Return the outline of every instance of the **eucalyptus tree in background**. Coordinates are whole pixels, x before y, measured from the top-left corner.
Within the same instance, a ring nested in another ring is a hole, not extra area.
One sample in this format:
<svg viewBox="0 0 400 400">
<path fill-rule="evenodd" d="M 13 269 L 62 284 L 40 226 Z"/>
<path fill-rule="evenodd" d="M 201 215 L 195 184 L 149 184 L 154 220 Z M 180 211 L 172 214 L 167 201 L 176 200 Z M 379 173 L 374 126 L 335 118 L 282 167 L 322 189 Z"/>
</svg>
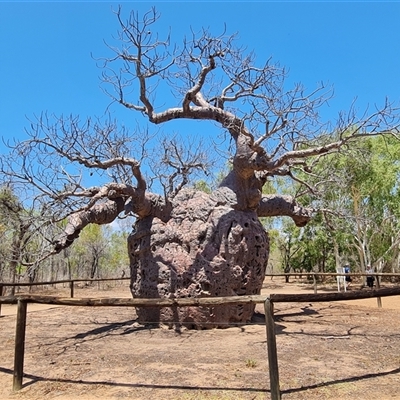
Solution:
<svg viewBox="0 0 400 400">
<path fill-rule="evenodd" d="M 18 275 L 26 274 L 30 281 L 34 281 L 37 270 L 35 262 L 33 261 L 36 257 L 40 258 L 45 248 L 39 227 L 40 223 L 40 210 L 36 210 L 25 205 L 11 186 L 4 186 L 0 187 L 0 252 L 1 256 L 0 267 L 0 280 L 16 282 Z"/>
<path fill-rule="evenodd" d="M 400 191 L 398 183 L 400 176 L 400 143 L 391 137 L 376 137 L 374 138 L 367 138 L 357 144 L 354 150 L 354 157 L 350 158 L 346 164 L 347 181 L 341 189 L 346 189 L 349 197 L 348 210 L 348 216 L 353 223 L 353 229 L 349 232 L 352 237 L 351 243 L 357 251 L 360 269 L 364 272 L 368 264 L 374 265 L 378 271 L 386 266 L 390 268 L 398 268 L 398 259 L 400 240 Z"/>
<path fill-rule="evenodd" d="M 285 88 L 286 71 L 270 60 L 257 65 L 255 55 L 238 46 L 236 38 L 223 32 L 219 36 L 209 31 L 189 32 L 180 45 L 172 43 L 171 36 L 157 31 L 158 15 L 154 8 L 141 17 L 133 11 L 125 21 L 120 9 L 115 13 L 119 24 L 119 42 L 109 46 L 112 55 L 102 60 L 104 88 L 114 102 L 132 112 L 132 121 L 140 121 L 140 129 L 133 123 L 130 129 L 120 129 L 115 121 L 91 120 L 82 121 L 77 117 L 41 117 L 31 126 L 30 139 L 14 146 L 14 157 L 4 160 L 3 171 L 18 184 L 28 182 L 54 206 L 54 218 L 69 218 L 65 230 L 53 242 L 53 252 L 58 252 L 70 245 L 88 224 L 107 224 L 124 214 L 136 216 L 135 226 L 128 239 L 131 275 L 131 292 L 134 297 L 194 297 L 260 294 L 269 252 L 269 236 L 259 221 L 260 217 L 287 216 L 298 226 L 305 226 L 312 216 L 313 209 L 301 206 L 300 195 L 315 193 L 315 188 L 307 184 L 315 159 L 348 148 L 360 137 L 383 134 L 398 135 L 399 112 L 388 102 L 368 116 L 357 117 L 354 109 L 340 116 L 335 127 L 322 123 L 317 112 L 332 94 L 322 85 L 309 93 L 299 84 L 290 89 Z M 252 317 L 254 305 L 224 307 L 161 309 L 152 308 L 138 309 L 139 321 L 185 324 L 190 327 L 212 327 L 247 321 Z M 213 138 L 203 135 L 203 142 L 183 142 L 173 135 L 154 138 L 153 126 L 175 126 L 182 120 L 203 122 L 204 132 L 216 132 Z M 216 159 L 222 158 L 232 166 L 228 174 L 210 194 L 190 188 L 188 184 L 201 173 L 209 174 Z M 302 190 L 294 197 L 263 193 L 264 184 L 278 176 L 285 176 L 301 184 Z M 95 177 L 98 171 L 108 182 L 91 186 L 87 176 L 73 166 L 83 167 Z M 149 185 L 159 178 L 161 193 L 152 192 Z M 159 152 L 159 162 L 155 161 L 153 151 Z M 12 160 L 19 165 L 6 165 Z"/>
<path fill-rule="evenodd" d="M 298 238 L 291 244 L 298 246 L 297 257 L 291 263 L 290 268 L 306 265 L 304 253 L 310 255 L 316 252 L 320 257 L 326 254 L 330 260 L 329 265 L 332 271 L 346 263 L 350 263 L 354 269 L 364 272 L 368 264 L 374 265 L 377 271 L 386 267 L 388 271 L 397 272 L 399 264 L 400 226 L 398 222 L 400 217 L 400 193 L 398 183 L 400 175 L 400 142 L 395 138 L 389 136 L 366 137 L 355 143 L 347 152 L 335 155 L 331 155 L 319 160 L 313 169 L 317 174 L 314 183 L 318 190 L 317 196 L 309 197 L 310 204 L 322 212 L 308 224 L 301 233 L 291 226 L 286 225 L 287 234 Z M 315 259 L 308 267 L 321 272 L 320 264 Z M 326 180 L 320 180 L 325 174 Z M 323 249 L 328 249 L 327 254 Z"/>
<path fill-rule="evenodd" d="M 87 277 L 91 279 L 99 278 L 112 277 L 129 276 L 127 273 L 129 262 L 126 250 L 126 245 L 127 235 L 122 231 L 113 231 L 110 226 L 90 225 L 80 234 L 80 240 L 76 241 L 69 249 L 71 250 L 68 256 L 71 264 L 74 277 Z"/>
<path fill-rule="evenodd" d="M 18 217 L 22 210 L 18 200 L 10 188 L 2 187 L 0 190 L 0 253 L 1 257 L 0 266 L 0 280 L 5 280 L 10 277 L 15 281 L 16 265 L 18 265 L 18 260 L 15 262 L 12 261 L 17 257 L 19 260 L 19 253 L 18 236 L 16 228 Z M 12 253 L 16 253 L 14 257 L 13 257 Z"/>
</svg>

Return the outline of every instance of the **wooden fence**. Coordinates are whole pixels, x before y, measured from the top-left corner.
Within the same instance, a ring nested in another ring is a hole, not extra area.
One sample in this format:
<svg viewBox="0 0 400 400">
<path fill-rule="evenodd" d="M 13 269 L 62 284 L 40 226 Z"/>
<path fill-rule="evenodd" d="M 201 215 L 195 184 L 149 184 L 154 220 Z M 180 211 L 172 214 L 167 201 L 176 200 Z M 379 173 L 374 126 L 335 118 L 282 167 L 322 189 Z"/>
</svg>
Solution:
<svg viewBox="0 0 400 400">
<path fill-rule="evenodd" d="M 281 302 L 328 302 L 400 295 L 400 287 L 361 291 L 301 294 L 279 294 L 242 296 L 202 298 L 158 299 L 94 298 L 65 298 L 46 296 L 25 295 L 14 297 L 0 297 L 0 304 L 18 304 L 15 339 L 14 367 L 13 380 L 13 391 L 22 389 L 27 311 L 27 303 L 36 303 L 67 306 L 118 307 L 174 307 L 197 306 L 210 306 L 231 304 L 255 304 L 264 303 L 269 371 L 271 400 L 281 400 L 275 326 L 274 319 L 274 303 Z"/>
<path fill-rule="evenodd" d="M 304 272 L 299 272 L 297 273 L 288 273 L 266 274 L 264 278 L 285 277 L 301 277 L 312 280 L 315 295 L 318 291 L 318 278 L 323 277 L 331 277 L 346 276 L 357 277 L 374 276 L 376 279 L 376 285 L 379 290 L 382 277 L 400 277 L 400 273 L 376 273 L 372 274 L 358 273 L 343 274 L 337 273 L 326 273 Z M 111 281 L 117 281 L 130 280 L 130 277 L 122 277 L 118 278 L 106 278 L 84 279 L 73 279 L 38 282 L 20 282 L 16 283 L 0 282 L 0 297 L 4 295 L 4 289 L 7 287 L 21 287 L 44 286 L 53 286 L 59 284 L 68 284 L 70 289 L 70 297 L 73 298 L 75 293 L 75 284 L 85 282 L 96 283 Z M 379 307 L 383 306 L 379 297 L 377 298 L 378 306 Z M 1 302 L 0 304 L 0 317 L 1 315 Z"/>
<path fill-rule="evenodd" d="M 312 280 L 314 285 L 314 290 L 317 290 L 318 282 L 319 278 L 343 276 L 357 277 L 374 276 L 380 282 L 382 278 L 388 278 L 393 277 L 400 278 L 400 273 L 374 273 L 370 274 L 362 273 L 348 273 L 350 274 L 331 272 L 327 273 L 317 272 L 307 272 L 303 272 L 281 273 L 265 274 L 265 278 L 286 277 L 300 277 L 300 278 Z M 71 291 L 71 297 L 74 297 L 74 284 L 83 282 L 88 283 L 130 280 L 130 277 L 120 277 L 118 278 L 107 278 L 67 279 L 51 281 L 35 282 L 17 282 L 13 283 L 9 282 L 0 282 L 0 297 L 2 292 L 2 287 L 21 287 L 44 286 L 53 286 L 57 284 L 69 284 Z"/>
</svg>

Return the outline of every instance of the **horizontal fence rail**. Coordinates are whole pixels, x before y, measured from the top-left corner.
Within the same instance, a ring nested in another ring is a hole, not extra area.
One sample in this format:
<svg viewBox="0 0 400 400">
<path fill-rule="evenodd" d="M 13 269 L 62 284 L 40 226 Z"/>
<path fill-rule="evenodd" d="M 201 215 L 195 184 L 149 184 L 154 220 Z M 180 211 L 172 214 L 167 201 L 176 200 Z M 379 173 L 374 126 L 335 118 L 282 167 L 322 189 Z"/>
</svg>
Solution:
<svg viewBox="0 0 400 400">
<path fill-rule="evenodd" d="M 4 289 L 7 287 L 21 287 L 44 286 L 50 286 L 58 284 L 69 284 L 70 288 L 70 297 L 73 298 L 75 290 L 75 283 L 87 282 L 93 283 L 97 282 L 118 281 L 130 280 L 130 277 L 120 277 L 118 278 L 104 278 L 72 279 L 38 282 L 0 282 L 0 297 L 4 296 Z M 272 279 L 275 277 L 289 277 L 293 276 L 295 277 L 302 276 L 310 278 L 313 277 L 314 293 L 316 294 L 318 290 L 318 285 L 317 278 L 320 277 L 337 277 L 336 278 L 345 276 L 358 277 L 363 277 L 372 276 L 377 278 L 376 283 L 377 288 L 380 289 L 380 281 L 381 277 L 400 277 L 400 273 L 374 273 L 370 274 L 364 273 L 348 273 L 350 274 L 331 272 L 327 273 L 315 272 L 298 272 L 296 273 L 286 273 L 266 274 L 265 277 L 269 277 Z M 377 296 L 378 303 L 378 307 L 382 307 L 381 299 Z M 1 303 L 0 304 L 0 317 L 1 315 Z"/>
<path fill-rule="evenodd" d="M 283 273 L 265 274 L 265 278 L 284 277 L 300 277 L 298 276 L 307 277 L 335 277 L 339 276 L 362 277 L 366 276 L 383 277 L 400 277 L 400 273 L 348 273 L 326 272 L 316 272 L 298 271 L 300 272 L 287 273 Z M 87 278 L 67 279 L 51 281 L 33 282 L 0 282 L 0 286 L 9 287 L 21 287 L 38 286 L 43 285 L 41 286 L 60 284 L 67 284 L 72 282 L 76 283 L 83 282 L 88 282 L 93 283 L 97 282 L 116 281 L 130 280 L 130 277 L 120 277 L 118 278 Z"/>
<path fill-rule="evenodd" d="M 20 286 L 23 287 L 28 286 L 33 286 L 62 284 L 74 282 L 74 283 L 85 282 L 96 282 L 111 281 L 130 280 L 130 277 L 121 277 L 117 278 L 92 278 L 94 279 L 89 278 L 85 279 L 81 278 L 77 279 L 68 279 L 51 281 L 33 282 L 0 282 L 0 285 L 12 287 L 16 287 Z"/>
<path fill-rule="evenodd" d="M 53 305 L 70 306 L 90 306 L 99 307 L 103 306 L 110 307 L 116 306 L 135 307 L 175 307 L 198 306 L 211 306 L 229 304 L 259 304 L 264 303 L 267 298 L 274 302 L 325 302 L 345 300 L 351 300 L 400 295 L 400 287 L 394 287 L 359 291 L 322 293 L 286 294 L 254 295 L 219 297 L 212 297 L 164 299 L 156 298 L 151 299 L 139 298 L 76 298 L 49 296 L 28 295 L 12 296 L 14 297 L 6 296 L 0 297 L 0 304 L 16 304 L 20 301 Z"/>
</svg>

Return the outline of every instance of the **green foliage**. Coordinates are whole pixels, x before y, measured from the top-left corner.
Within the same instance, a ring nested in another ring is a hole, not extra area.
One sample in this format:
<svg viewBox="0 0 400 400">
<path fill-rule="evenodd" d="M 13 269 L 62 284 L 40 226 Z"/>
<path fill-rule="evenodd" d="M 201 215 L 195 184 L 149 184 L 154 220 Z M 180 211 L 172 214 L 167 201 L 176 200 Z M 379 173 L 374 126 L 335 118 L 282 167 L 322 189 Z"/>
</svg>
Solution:
<svg viewBox="0 0 400 400">
<path fill-rule="evenodd" d="M 388 252 L 394 241 L 399 240 L 400 226 L 400 192 L 398 183 L 400 175 L 400 142 L 391 136 L 375 136 L 354 142 L 351 148 L 343 149 L 338 153 L 314 159 L 312 175 L 307 177 L 309 184 L 318 190 L 311 196 L 303 196 L 303 204 L 318 209 L 332 210 L 331 212 L 319 213 L 300 233 L 296 233 L 297 228 L 286 226 L 285 235 L 289 235 L 298 248 L 295 255 L 291 259 L 291 266 L 295 269 L 302 265 L 306 269 L 331 270 L 335 267 L 334 244 L 341 260 L 355 260 L 355 267 L 363 269 L 367 263 L 373 263 L 382 258 L 387 260 L 395 257 L 397 251 Z"/>
<path fill-rule="evenodd" d="M 109 250 L 106 257 L 107 265 L 109 270 L 114 272 L 119 275 L 121 271 L 125 271 L 127 277 L 129 274 L 129 259 L 127 249 L 127 241 L 128 233 L 119 231 L 117 232 L 113 232 L 109 238 Z"/>
<path fill-rule="evenodd" d="M 70 249 L 68 256 L 73 276 L 80 277 L 88 277 L 93 278 L 103 276 L 120 276 L 124 270 L 127 274 L 129 263 L 127 249 L 127 232 L 114 231 L 108 226 L 91 224 L 82 231 L 79 241 L 74 242 Z"/>
<path fill-rule="evenodd" d="M 55 224 L 45 224 L 45 231 L 41 232 L 39 228 L 41 212 L 35 209 L 29 210 L 25 209 L 17 196 L 10 187 L 0 187 L 0 279 L 12 281 L 26 275 L 31 280 L 48 280 L 79 277 L 121 276 L 123 270 L 125 275 L 129 276 L 129 264 L 126 241 L 128 233 L 115 230 L 108 226 L 91 224 L 82 231 L 79 240 L 61 254 L 53 258 L 46 259 L 38 265 L 34 264 L 43 252 L 44 247 L 49 242 L 44 240 L 43 233 L 53 238 L 61 228 L 62 231 L 67 223 L 66 219 Z"/>
<path fill-rule="evenodd" d="M 311 194 L 305 194 L 299 200 L 305 206 L 325 211 L 317 213 L 305 228 L 297 228 L 289 219 L 279 219 L 272 227 L 271 222 L 266 223 L 266 229 L 278 228 L 280 235 L 273 234 L 273 241 L 281 251 L 282 268 L 286 271 L 292 270 L 315 271 L 334 271 L 337 262 L 353 261 L 355 269 L 364 268 L 367 263 L 373 263 L 382 260 L 388 265 L 394 265 L 399 252 L 400 234 L 400 188 L 398 184 L 400 176 L 400 143 L 396 138 L 389 136 L 376 136 L 353 142 L 351 147 L 343 148 L 337 153 L 321 157 L 316 156 L 310 159 L 308 164 L 312 166 L 312 174 L 297 173 L 299 180 L 307 181 L 314 190 Z M 286 180 L 279 178 L 273 185 L 269 183 L 264 193 L 277 193 L 295 195 L 303 190 L 301 184 L 288 184 Z"/>
<path fill-rule="evenodd" d="M 295 227 L 293 224 L 286 224 L 285 229 L 285 234 L 288 239 L 282 244 L 283 250 L 288 252 L 286 259 L 287 265 L 283 266 L 286 272 L 292 271 L 323 272 L 335 271 L 335 261 L 333 255 L 333 247 L 331 235 L 326 229 L 321 221 L 311 221 L 306 227 L 302 228 Z"/>
<path fill-rule="evenodd" d="M 34 220 L 31 216 L 24 208 L 18 197 L 13 190 L 13 189 L 7 186 L 0 187 L 0 279 L 10 279 L 15 280 L 16 275 L 25 272 L 26 268 L 23 264 L 30 261 L 30 250 L 38 249 L 38 243 L 34 241 L 33 236 L 35 231 Z"/>
</svg>

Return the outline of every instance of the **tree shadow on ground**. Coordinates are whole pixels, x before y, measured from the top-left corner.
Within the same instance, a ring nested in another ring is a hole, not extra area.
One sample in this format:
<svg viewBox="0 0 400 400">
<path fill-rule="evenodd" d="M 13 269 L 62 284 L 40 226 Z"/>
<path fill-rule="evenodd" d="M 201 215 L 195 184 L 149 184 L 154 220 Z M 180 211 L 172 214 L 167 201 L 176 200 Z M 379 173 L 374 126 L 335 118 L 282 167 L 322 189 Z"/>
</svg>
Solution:
<svg viewBox="0 0 400 400">
<path fill-rule="evenodd" d="M 134 320 L 130 320 L 122 322 L 114 323 L 101 323 L 102 326 L 78 334 L 72 337 L 72 339 L 85 339 L 88 337 L 103 334 L 110 334 L 125 327 L 127 328 L 119 334 L 123 335 L 135 332 L 142 330 L 146 330 L 150 327 L 143 325 L 137 324 L 135 318 Z"/>
<path fill-rule="evenodd" d="M 105 381 L 94 381 L 52 378 L 47 378 L 31 374 L 24 374 L 24 378 L 30 379 L 30 382 L 25 383 L 22 387 L 25 388 L 38 382 L 49 382 L 66 383 L 86 385 L 102 385 L 116 387 L 140 388 L 152 390 L 157 389 L 170 389 L 191 391 L 195 391 L 199 390 L 208 391 L 223 390 L 228 391 L 270 393 L 270 389 L 249 387 L 215 387 L 201 386 L 179 385 L 162 385 L 152 384 L 130 383 L 120 383 Z M 366 374 L 328 381 L 300 387 L 281 390 L 281 394 L 287 394 L 305 392 L 309 390 L 321 388 L 344 383 L 353 383 L 359 381 L 371 379 L 400 373 L 400 367 L 389 371 Z M 13 375 L 13 370 L 4 367 L 0 367 L 0 372 Z"/>
<path fill-rule="evenodd" d="M 310 307 L 312 307 L 311 303 L 309 306 L 300 307 L 300 311 L 293 312 L 275 313 L 274 316 L 274 320 L 277 321 L 290 317 L 306 316 L 315 315 L 320 315 L 320 311 L 318 311 L 313 308 Z"/>
<path fill-rule="evenodd" d="M 297 388 L 282 390 L 280 394 L 285 394 L 296 393 L 314 389 L 316 389 L 338 384 L 345 383 L 354 383 L 354 382 L 376 378 L 384 376 L 393 375 L 400 373 L 400 368 L 397 368 L 390 371 L 366 374 L 362 375 L 339 379 L 333 380 L 327 382 L 317 383 L 312 385 L 304 386 Z"/>
<path fill-rule="evenodd" d="M 31 380 L 22 385 L 22 389 L 39 382 L 53 382 L 70 384 L 91 385 L 101 385 L 115 387 L 142 388 L 152 390 L 156 389 L 190 390 L 196 390 L 211 391 L 218 390 L 246 392 L 255 392 L 266 393 L 271 391 L 269 389 L 249 387 L 217 387 L 201 386 L 179 385 L 146 384 L 136 383 L 127 383 L 119 382 L 119 383 L 107 381 L 98 381 L 80 380 L 53 378 L 47 378 L 31 374 L 24 374 L 24 378 Z M 13 375 L 13 370 L 4 367 L 0 367 L 0 372 Z"/>
</svg>

